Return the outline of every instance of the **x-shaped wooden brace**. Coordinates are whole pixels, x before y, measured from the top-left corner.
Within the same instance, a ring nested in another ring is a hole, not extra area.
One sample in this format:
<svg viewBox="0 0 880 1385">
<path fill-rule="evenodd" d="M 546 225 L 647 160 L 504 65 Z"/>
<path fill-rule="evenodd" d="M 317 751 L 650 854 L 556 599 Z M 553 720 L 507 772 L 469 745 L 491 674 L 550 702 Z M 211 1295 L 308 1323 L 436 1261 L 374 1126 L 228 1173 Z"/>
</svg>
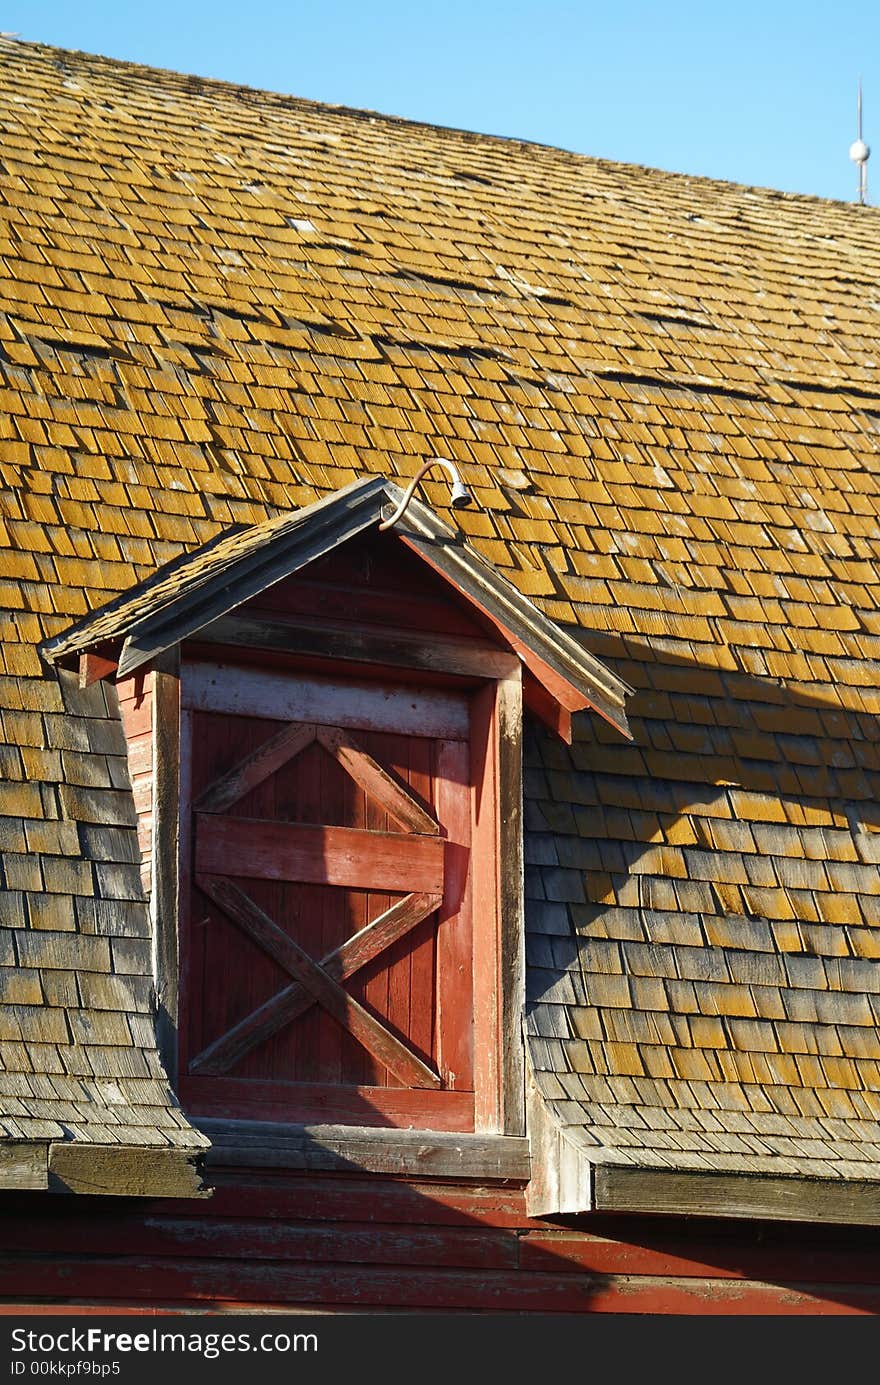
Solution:
<svg viewBox="0 0 880 1385">
<path fill-rule="evenodd" d="M 221 877 L 198 877 L 197 884 L 224 912 L 295 980 L 205 1049 L 190 1064 L 191 1073 L 216 1074 L 227 1072 L 250 1050 L 318 1002 L 400 1080 L 410 1087 L 439 1087 L 441 1079 L 339 984 L 436 909 L 442 896 L 410 894 L 317 963 L 234 883 Z"/>
<path fill-rule="evenodd" d="M 210 786 L 195 804 L 196 812 L 214 816 L 211 833 L 200 842 L 197 832 L 196 884 L 234 923 L 292 977 L 292 982 L 198 1054 L 189 1064 L 192 1074 L 221 1074 L 229 1071 L 252 1049 L 318 1002 L 400 1081 L 413 1088 L 440 1088 L 440 1077 L 339 984 L 432 914 L 442 901 L 442 892 L 413 891 L 319 961 L 314 960 L 234 882 L 218 871 L 224 862 L 226 871 L 235 874 L 235 853 L 246 843 L 249 826 L 264 840 L 268 824 L 220 817 L 225 810 L 316 739 L 406 830 L 405 836 L 281 823 L 272 824 L 278 856 L 296 865 L 270 863 L 269 874 L 284 877 L 285 870 L 307 871 L 315 852 L 316 834 L 331 835 L 340 866 L 322 861 L 321 872 L 331 880 L 334 867 L 346 872 L 345 854 L 356 837 L 409 845 L 439 863 L 442 882 L 442 852 L 437 821 L 346 732 L 323 726 L 295 724 L 286 727 Z"/>
</svg>

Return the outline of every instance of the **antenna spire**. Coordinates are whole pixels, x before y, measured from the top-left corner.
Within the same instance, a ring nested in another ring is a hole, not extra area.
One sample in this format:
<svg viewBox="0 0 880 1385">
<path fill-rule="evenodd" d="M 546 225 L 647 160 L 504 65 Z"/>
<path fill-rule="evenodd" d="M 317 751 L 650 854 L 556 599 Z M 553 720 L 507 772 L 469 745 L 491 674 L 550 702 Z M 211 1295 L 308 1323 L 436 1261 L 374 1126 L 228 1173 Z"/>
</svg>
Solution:
<svg viewBox="0 0 880 1385">
<path fill-rule="evenodd" d="M 849 155 L 850 159 L 858 165 L 858 200 L 861 205 L 865 205 L 867 200 L 867 162 L 870 156 L 870 148 L 864 141 L 862 135 L 862 82 L 860 77 L 858 84 L 857 111 L 857 140 L 850 146 Z"/>
</svg>

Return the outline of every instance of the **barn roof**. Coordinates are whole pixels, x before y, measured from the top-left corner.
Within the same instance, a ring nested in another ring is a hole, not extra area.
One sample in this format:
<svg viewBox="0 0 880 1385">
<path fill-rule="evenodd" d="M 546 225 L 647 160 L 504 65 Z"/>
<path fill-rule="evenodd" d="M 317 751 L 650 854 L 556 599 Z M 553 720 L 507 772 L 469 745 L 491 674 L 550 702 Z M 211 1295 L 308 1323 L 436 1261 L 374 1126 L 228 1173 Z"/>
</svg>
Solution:
<svg viewBox="0 0 880 1385">
<path fill-rule="evenodd" d="M 197 1142 L 158 1068 L 149 1020 L 149 931 L 136 868 L 132 804 L 112 687 L 83 688 L 40 662 L 41 644 L 233 526 L 271 523 L 366 476 L 406 479 L 434 452 L 453 458 L 479 503 L 456 517 L 474 552 L 634 691 L 627 705 L 633 741 L 584 712 L 570 747 L 533 726 L 526 761 L 528 1034 L 535 1079 L 565 1137 L 593 1165 L 619 1169 L 876 1181 L 880 1172 L 880 871 L 878 511 L 880 414 L 880 256 L 876 210 L 618 165 L 539 146 L 440 129 L 36 46 L 3 42 L 5 203 L 0 210 L 0 465 L 3 544 L 3 913 L 0 1104 L 8 1137 L 40 1139 L 62 1129 L 100 1141 Z M 445 504 L 445 483 L 425 483 L 428 501 Z"/>
</svg>

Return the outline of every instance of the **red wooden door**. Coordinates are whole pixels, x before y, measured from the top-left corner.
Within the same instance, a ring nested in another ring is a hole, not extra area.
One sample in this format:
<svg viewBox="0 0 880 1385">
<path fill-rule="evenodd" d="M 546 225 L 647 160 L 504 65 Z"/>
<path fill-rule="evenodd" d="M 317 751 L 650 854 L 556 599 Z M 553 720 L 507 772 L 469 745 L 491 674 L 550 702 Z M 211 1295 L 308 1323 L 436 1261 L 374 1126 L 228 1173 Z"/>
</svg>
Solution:
<svg viewBox="0 0 880 1385">
<path fill-rule="evenodd" d="M 467 700 L 460 694 L 375 683 L 336 682 L 197 664 L 183 670 L 184 742 L 182 797 L 186 797 L 181 945 L 181 1096 L 190 1109 L 208 1114 L 292 1120 L 324 1120 L 455 1129 L 473 1129 L 471 920 L 468 895 L 470 820 Z"/>
</svg>

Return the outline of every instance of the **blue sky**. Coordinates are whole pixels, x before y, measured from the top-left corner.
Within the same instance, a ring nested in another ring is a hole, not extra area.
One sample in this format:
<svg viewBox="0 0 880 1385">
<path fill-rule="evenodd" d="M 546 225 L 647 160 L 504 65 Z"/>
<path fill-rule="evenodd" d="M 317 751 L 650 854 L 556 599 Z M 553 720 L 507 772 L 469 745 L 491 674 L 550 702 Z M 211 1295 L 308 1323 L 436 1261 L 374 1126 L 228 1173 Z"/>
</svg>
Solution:
<svg viewBox="0 0 880 1385">
<path fill-rule="evenodd" d="M 152 0 L 137 7 L 128 0 L 6 0 L 0 25 L 28 39 L 435 123 L 539 141 L 597 156 L 853 201 L 858 179 L 847 153 L 855 134 L 857 80 L 864 78 L 865 139 L 878 145 L 867 200 L 880 204 L 880 7 L 870 0 L 756 0 L 650 3 L 646 0 L 544 0 L 249 0 Z"/>
</svg>

